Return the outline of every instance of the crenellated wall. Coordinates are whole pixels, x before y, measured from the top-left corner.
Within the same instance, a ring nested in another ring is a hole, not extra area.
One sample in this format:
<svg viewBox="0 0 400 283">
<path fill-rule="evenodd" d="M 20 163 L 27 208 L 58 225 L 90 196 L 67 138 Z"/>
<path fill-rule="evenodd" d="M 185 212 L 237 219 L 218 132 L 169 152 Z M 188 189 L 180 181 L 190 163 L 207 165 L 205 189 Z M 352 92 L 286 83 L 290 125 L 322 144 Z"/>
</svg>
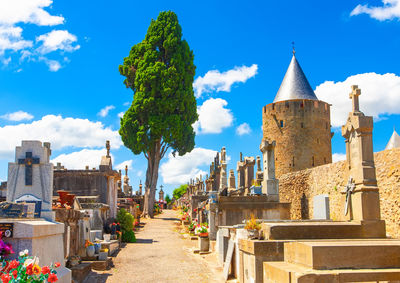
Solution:
<svg viewBox="0 0 400 283">
<path fill-rule="evenodd" d="M 280 188 L 279 186 L 280 201 L 285 202 L 291 202 L 291 219 L 311 219 L 313 214 L 313 196 L 323 194 L 329 194 L 330 206 L 330 215 L 332 220 L 344 220 L 348 219 L 344 215 L 345 195 L 341 193 L 347 183 L 348 179 L 345 160 L 339 162 L 333 163 L 282 175 L 279 180 Z M 382 151 L 374 154 L 377 180 L 380 194 L 381 218 L 386 221 L 387 235 L 396 238 L 400 238 L 400 148 L 396 148 L 389 150 Z"/>
<path fill-rule="evenodd" d="M 269 142 L 276 141 L 275 155 L 276 173 L 277 177 L 287 173 L 314 167 L 332 162 L 331 143 L 330 106 L 327 102 L 315 100 L 290 100 L 269 104 L 264 106 L 262 111 L 263 123 L 263 138 L 268 140 Z"/>
</svg>

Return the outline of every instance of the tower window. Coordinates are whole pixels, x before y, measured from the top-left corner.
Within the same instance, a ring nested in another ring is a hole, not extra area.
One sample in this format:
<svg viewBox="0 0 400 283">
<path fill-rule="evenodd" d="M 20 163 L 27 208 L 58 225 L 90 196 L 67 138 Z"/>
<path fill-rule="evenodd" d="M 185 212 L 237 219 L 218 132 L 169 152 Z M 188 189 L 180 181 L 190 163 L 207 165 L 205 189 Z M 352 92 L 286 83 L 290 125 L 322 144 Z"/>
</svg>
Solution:
<svg viewBox="0 0 400 283">
<path fill-rule="evenodd" d="M 275 104 L 272 104 L 272 110 L 276 109 L 275 108 Z"/>
<path fill-rule="evenodd" d="M 328 163 L 326 161 L 326 157 L 324 157 L 324 164 Z"/>
<path fill-rule="evenodd" d="M 280 120 L 280 127 L 283 128 L 284 126 L 284 124 L 283 120 Z"/>
<path fill-rule="evenodd" d="M 292 166 L 294 167 L 295 166 L 294 157 L 293 155 L 292 162 Z"/>
<path fill-rule="evenodd" d="M 305 123 L 301 122 L 301 128 L 304 128 L 304 124 Z"/>
<path fill-rule="evenodd" d="M 313 155 L 312 158 L 312 166 L 315 166 L 315 160 Z"/>
</svg>

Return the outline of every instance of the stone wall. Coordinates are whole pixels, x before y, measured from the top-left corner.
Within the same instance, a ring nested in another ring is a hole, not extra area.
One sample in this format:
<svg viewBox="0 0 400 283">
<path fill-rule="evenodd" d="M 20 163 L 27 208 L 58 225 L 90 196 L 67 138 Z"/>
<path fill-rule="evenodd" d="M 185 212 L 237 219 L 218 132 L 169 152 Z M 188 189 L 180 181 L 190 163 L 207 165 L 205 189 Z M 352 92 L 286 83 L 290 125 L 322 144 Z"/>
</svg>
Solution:
<svg viewBox="0 0 400 283">
<path fill-rule="evenodd" d="M 330 202 L 330 215 L 332 220 L 348 220 L 344 215 L 345 195 L 341 193 L 347 183 L 348 175 L 345 161 L 338 162 L 296 172 L 286 174 L 281 176 L 279 180 L 280 184 L 279 190 L 281 202 L 291 202 L 291 219 L 311 219 L 313 214 L 313 196 L 321 194 L 328 194 Z M 400 238 L 400 148 L 382 151 L 374 154 L 377 179 L 380 194 L 381 218 L 386 221 L 387 232 L 388 236 L 395 238 Z"/>
<path fill-rule="evenodd" d="M 276 141 L 275 156 L 276 174 L 277 178 L 283 174 L 330 163 L 332 162 L 331 143 L 330 110 L 330 105 L 322 101 L 306 100 L 292 100 L 273 103 L 265 106 L 262 111 L 263 127 L 263 138 L 268 140 L 269 142 Z"/>
</svg>

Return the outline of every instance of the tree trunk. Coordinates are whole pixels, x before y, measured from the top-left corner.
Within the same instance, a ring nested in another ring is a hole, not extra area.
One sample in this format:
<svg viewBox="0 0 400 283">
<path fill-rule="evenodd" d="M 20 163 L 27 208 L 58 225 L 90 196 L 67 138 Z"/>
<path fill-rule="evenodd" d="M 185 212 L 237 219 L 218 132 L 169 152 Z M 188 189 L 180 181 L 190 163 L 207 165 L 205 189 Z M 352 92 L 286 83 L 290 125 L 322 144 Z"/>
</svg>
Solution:
<svg viewBox="0 0 400 283">
<path fill-rule="evenodd" d="M 142 216 L 145 217 L 149 217 L 154 218 L 154 209 L 155 195 L 158 177 L 158 173 L 160 161 L 162 157 L 161 146 L 160 142 L 156 142 L 152 150 L 149 152 L 147 154 L 148 165 L 146 173 L 145 191 L 144 210 Z"/>
</svg>

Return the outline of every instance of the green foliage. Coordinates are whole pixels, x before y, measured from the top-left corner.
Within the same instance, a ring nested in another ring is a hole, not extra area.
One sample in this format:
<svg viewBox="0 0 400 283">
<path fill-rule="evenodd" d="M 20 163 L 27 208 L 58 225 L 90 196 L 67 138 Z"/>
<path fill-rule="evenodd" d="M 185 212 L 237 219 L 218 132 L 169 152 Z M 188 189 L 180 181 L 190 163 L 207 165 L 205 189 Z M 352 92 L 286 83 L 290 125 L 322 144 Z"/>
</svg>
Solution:
<svg viewBox="0 0 400 283">
<path fill-rule="evenodd" d="M 150 155 L 154 152 L 155 144 L 168 145 L 161 149 L 161 158 L 169 146 L 173 149 L 173 153 L 177 152 L 180 156 L 194 149 L 194 139 L 195 135 L 192 124 L 198 119 L 196 101 L 192 86 L 195 73 L 194 56 L 187 42 L 182 39 L 182 30 L 175 13 L 171 11 L 161 12 L 156 20 L 152 20 L 144 40 L 132 47 L 128 57 L 124 58 L 123 64 L 118 67 L 121 75 L 125 76 L 124 85 L 134 91 L 134 98 L 131 106 L 125 113 L 121 121 L 120 135 L 125 146 L 129 148 L 135 154 L 145 153 Z"/>
<path fill-rule="evenodd" d="M 168 205 L 171 201 L 171 199 L 168 193 L 165 198 L 165 200 L 167 203 Z"/>
<path fill-rule="evenodd" d="M 188 186 L 189 185 L 185 184 L 178 187 L 179 188 L 174 189 L 173 193 L 173 197 L 177 200 L 178 199 L 183 195 L 186 193 Z"/>
<path fill-rule="evenodd" d="M 123 232 L 122 235 L 122 239 L 121 237 L 122 242 L 133 243 L 137 242 L 136 241 L 135 233 L 131 230 L 129 231 Z"/>
<path fill-rule="evenodd" d="M 134 216 L 128 212 L 123 208 L 122 208 L 118 211 L 117 216 L 117 222 L 119 222 L 121 227 L 122 237 L 123 238 L 121 238 L 123 242 L 128 242 L 133 243 L 131 242 L 136 242 L 136 239 L 133 231 L 134 223 Z"/>
</svg>

